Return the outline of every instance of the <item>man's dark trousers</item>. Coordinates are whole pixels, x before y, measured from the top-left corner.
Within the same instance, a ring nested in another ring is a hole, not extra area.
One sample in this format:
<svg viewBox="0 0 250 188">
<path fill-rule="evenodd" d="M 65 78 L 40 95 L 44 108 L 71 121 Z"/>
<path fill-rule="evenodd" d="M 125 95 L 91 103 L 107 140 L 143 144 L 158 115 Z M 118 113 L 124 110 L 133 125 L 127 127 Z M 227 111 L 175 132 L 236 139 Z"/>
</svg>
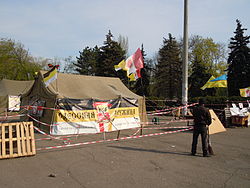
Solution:
<svg viewBox="0 0 250 188">
<path fill-rule="evenodd" d="M 194 125 L 193 135 L 192 150 L 191 149 L 192 154 L 196 154 L 198 139 L 198 138 L 201 133 L 202 142 L 202 146 L 203 156 L 206 156 L 208 154 L 207 147 L 207 129 L 206 125 L 196 125 L 195 127 Z"/>
</svg>

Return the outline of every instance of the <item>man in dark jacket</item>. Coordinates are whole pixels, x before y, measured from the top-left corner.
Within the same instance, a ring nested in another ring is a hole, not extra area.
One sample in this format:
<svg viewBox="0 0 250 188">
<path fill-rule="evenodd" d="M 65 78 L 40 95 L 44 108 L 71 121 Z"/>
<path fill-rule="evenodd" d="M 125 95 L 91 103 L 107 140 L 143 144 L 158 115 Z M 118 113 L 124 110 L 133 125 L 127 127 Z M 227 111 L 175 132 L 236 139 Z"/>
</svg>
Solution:
<svg viewBox="0 0 250 188">
<path fill-rule="evenodd" d="M 209 156 L 208 153 L 207 135 L 207 131 L 208 127 L 211 123 L 212 122 L 210 113 L 208 109 L 204 107 L 204 101 L 203 99 L 199 99 L 199 104 L 193 111 L 194 122 L 193 137 L 192 147 L 191 154 L 194 155 L 196 154 L 197 144 L 199 135 L 201 134 L 202 142 L 202 146 L 203 156 L 205 157 Z"/>
</svg>

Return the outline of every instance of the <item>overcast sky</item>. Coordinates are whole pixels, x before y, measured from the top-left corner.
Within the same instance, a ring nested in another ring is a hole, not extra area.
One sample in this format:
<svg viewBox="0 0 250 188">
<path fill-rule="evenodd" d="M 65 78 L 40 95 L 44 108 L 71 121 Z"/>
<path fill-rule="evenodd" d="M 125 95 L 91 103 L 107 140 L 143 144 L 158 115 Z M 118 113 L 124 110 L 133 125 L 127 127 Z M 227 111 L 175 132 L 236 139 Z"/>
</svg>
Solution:
<svg viewBox="0 0 250 188">
<path fill-rule="evenodd" d="M 48 58 L 59 57 L 78 56 L 80 51 L 87 46 L 92 47 L 96 45 L 101 46 L 109 29 L 113 34 L 116 40 L 119 35 L 128 37 L 129 45 L 129 54 L 135 52 L 137 48 L 144 44 L 144 48 L 149 58 L 161 48 L 163 37 L 167 38 L 169 32 L 178 40 L 183 34 L 183 20 L 184 0 L 83 0 L 0 0 L 0 38 L 10 38 L 22 43 L 29 52 L 34 56 Z M 209 37 L 213 38 L 215 42 L 221 42 L 227 44 L 233 35 L 236 28 L 236 18 L 242 22 L 243 27 L 249 29 L 244 33 L 250 36 L 250 0 L 189 0 L 189 36 L 194 35 L 199 35 L 205 38 Z"/>
</svg>

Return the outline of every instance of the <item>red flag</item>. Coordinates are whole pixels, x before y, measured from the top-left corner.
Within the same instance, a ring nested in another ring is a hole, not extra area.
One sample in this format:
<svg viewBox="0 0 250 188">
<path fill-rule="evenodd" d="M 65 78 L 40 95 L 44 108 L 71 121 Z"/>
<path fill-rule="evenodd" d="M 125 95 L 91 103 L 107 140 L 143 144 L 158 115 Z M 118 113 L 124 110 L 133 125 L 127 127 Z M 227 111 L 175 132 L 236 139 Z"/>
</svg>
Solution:
<svg viewBox="0 0 250 188">
<path fill-rule="evenodd" d="M 137 79 L 141 77 L 140 70 L 140 69 L 144 67 L 143 57 L 141 51 L 139 47 L 136 52 L 126 60 L 126 66 L 128 69 L 129 74 L 135 74 Z"/>
<path fill-rule="evenodd" d="M 134 55 L 134 64 L 137 70 L 143 68 L 144 66 L 143 58 L 142 53 L 140 49 L 141 48 L 138 48 Z"/>
</svg>

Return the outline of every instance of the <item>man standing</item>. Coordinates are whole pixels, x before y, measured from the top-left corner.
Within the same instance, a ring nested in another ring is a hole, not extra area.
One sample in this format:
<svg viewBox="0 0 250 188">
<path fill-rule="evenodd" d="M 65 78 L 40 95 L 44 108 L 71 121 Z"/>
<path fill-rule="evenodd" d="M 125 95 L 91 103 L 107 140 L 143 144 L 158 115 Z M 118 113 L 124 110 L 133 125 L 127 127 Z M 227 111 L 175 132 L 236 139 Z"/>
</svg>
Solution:
<svg viewBox="0 0 250 188">
<path fill-rule="evenodd" d="M 198 106 L 194 108 L 193 113 L 194 121 L 193 138 L 191 154 L 194 155 L 196 154 L 197 144 L 199 135 L 201 135 L 202 141 L 202 145 L 203 157 L 209 157 L 208 152 L 207 135 L 207 131 L 208 127 L 211 123 L 212 122 L 210 113 L 208 109 L 204 107 L 204 105 L 205 101 L 201 98 L 200 97 Z"/>
</svg>

